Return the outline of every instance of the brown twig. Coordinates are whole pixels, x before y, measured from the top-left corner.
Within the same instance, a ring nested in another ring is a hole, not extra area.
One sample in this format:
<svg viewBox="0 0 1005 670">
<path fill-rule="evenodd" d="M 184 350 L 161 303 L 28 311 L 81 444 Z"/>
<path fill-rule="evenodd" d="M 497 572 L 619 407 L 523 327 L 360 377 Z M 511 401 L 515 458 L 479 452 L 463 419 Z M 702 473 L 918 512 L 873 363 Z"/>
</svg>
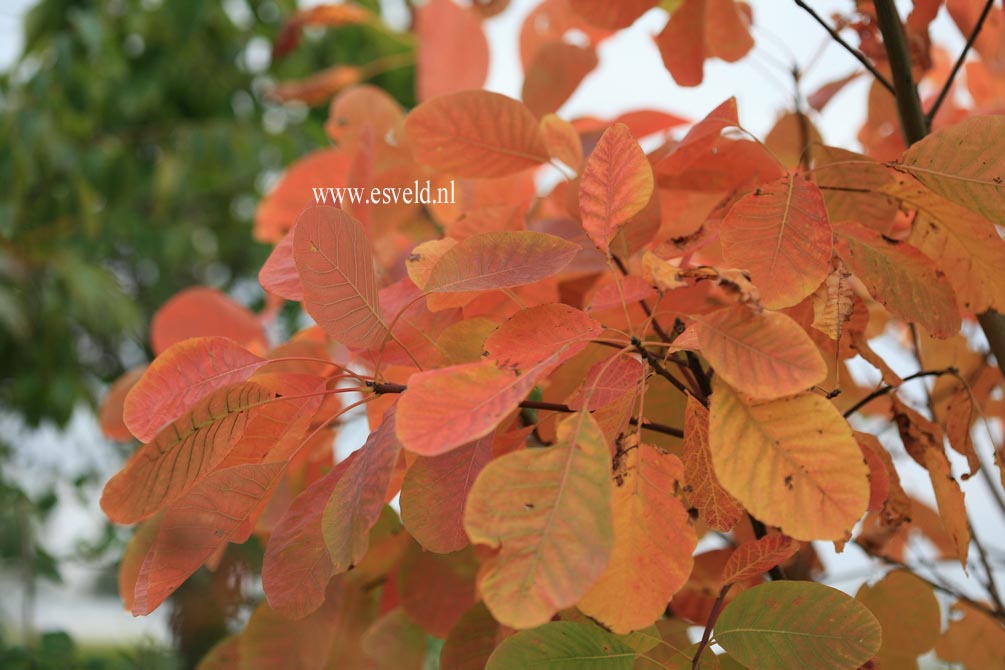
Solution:
<svg viewBox="0 0 1005 670">
<path fill-rule="evenodd" d="M 926 115 L 926 120 L 929 126 L 930 126 L 947 96 L 951 88 L 953 81 L 964 63 L 969 52 L 980 33 L 989 14 L 995 0 L 987 0 L 987 1 L 959 57 L 953 67 L 931 108 Z"/>
<path fill-rule="evenodd" d="M 526 400 L 519 403 L 518 408 L 525 409 L 565 413 L 573 413 L 580 410 L 574 409 L 565 404 L 539 401 Z M 681 429 L 649 421 L 645 419 L 640 420 L 633 417 L 630 421 L 631 425 L 639 426 L 644 429 L 680 438 L 684 437 Z M 397 394 L 404 393 L 407 389 L 407 385 L 388 382 L 379 382 L 369 386 L 375 394 Z"/>
<path fill-rule="evenodd" d="M 910 53 L 903 27 L 894 0 L 874 0 L 874 6 L 878 23 L 892 72 L 894 89 L 902 131 L 907 145 L 911 145 L 928 135 L 928 125 L 922 110 L 920 101 L 912 73 Z"/>
<path fill-rule="evenodd" d="M 802 0 L 794 0 L 796 4 L 810 14 L 813 19 L 827 31 L 831 38 L 846 50 L 870 72 L 882 86 L 892 93 L 895 93 L 894 86 L 875 66 L 867 57 L 844 40 L 837 31 L 833 28 L 811 7 Z"/>
</svg>

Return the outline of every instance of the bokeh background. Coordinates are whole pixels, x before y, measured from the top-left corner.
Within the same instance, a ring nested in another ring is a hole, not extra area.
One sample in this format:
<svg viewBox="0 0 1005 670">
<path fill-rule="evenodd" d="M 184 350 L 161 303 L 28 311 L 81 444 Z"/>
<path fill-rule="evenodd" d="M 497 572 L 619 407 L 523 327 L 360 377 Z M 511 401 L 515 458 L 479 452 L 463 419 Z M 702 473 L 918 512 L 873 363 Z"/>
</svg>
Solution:
<svg viewBox="0 0 1005 670">
<path fill-rule="evenodd" d="M 146 330 L 154 311 L 178 290 L 195 284 L 217 287 L 255 310 L 263 303 L 256 275 L 269 250 L 251 239 L 255 206 L 292 159 L 330 143 L 322 129 L 327 107 L 272 101 L 268 93 L 277 81 L 301 78 L 336 63 L 361 64 L 411 47 L 359 25 L 308 33 L 298 50 L 273 63 L 272 44 L 287 17 L 307 3 L 294 0 L 0 0 L 0 527 L 0 668 L 175 668 L 188 666 L 245 611 L 236 594 L 254 592 L 254 556 L 236 558 L 235 571 L 199 575 L 155 615 L 135 620 L 122 610 L 114 576 L 129 531 L 106 524 L 96 502 L 106 478 L 119 467 L 130 449 L 101 437 L 95 410 L 109 384 L 124 371 L 151 359 Z M 705 86 L 679 89 L 666 72 L 650 37 L 661 29 L 665 14 L 653 12 L 600 46 L 601 64 L 559 112 L 567 119 L 586 114 L 607 118 L 623 111 L 650 107 L 696 120 L 728 96 L 737 95 L 743 124 L 762 138 L 793 101 L 792 65 L 804 69 L 804 93 L 856 70 L 856 65 L 792 1 L 753 0 L 757 49 L 740 64 L 708 63 Z M 485 22 L 493 56 L 486 88 L 517 97 L 522 83 L 517 48 L 518 28 L 536 0 L 513 0 L 505 13 Z M 849 86 L 814 120 L 828 143 L 853 149 L 865 113 L 866 77 Z M 412 67 L 389 69 L 373 80 L 407 106 L 414 104 Z M 360 0 L 382 14 L 390 27 L 403 27 L 408 15 L 404 0 Z M 933 39 L 956 54 L 964 40 L 944 15 L 933 24 Z M 852 591 L 868 575 L 846 563 L 829 583 Z M 812 3 L 822 15 L 851 10 L 852 0 L 822 0 Z M 923 481 L 911 492 L 930 500 Z"/>
</svg>

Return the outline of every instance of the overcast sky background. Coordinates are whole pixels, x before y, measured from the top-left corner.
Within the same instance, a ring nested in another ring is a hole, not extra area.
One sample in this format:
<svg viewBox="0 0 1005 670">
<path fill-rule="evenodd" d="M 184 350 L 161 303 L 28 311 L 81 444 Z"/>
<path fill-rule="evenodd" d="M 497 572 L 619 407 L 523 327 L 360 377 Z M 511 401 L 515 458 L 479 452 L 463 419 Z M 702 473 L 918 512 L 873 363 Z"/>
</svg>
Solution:
<svg viewBox="0 0 1005 670">
<path fill-rule="evenodd" d="M 810 93 L 821 85 L 857 70 L 859 64 L 832 42 L 820 27 L 790 0 L 753 0 L 756 47 L 752 55 L 737 65 L 711 61 L 705 65 L 705 83 L 697 89 L 678 88 L 665 70 L 651 36 L 659 32 L 665 20 L 663 12 L 653 11 L 599 47 L 601 64 L 559 112 L 565 118 L 588 115 L 610 118 L 624 111 L 646 108 L 663 110 L 697 120 L 731 95 L 738 98 L 741 123 L 762 138 L 782 112 L 791 109 L 792 81 L 785 66 L 797 61 L 803 68 L 825 43 L 829 45 L 804 78 L 803 93 Z M 39 628 L 63 628 L 76 636 L 113 641 L 146 636 L 166 640 L 164 609 L 149 617 L 135 619 L 123 611 L 118 600 L 95 600 L 80 589 L 94 575 L 86 565 L 67 566 L 68 588 L 45 587 L 39 594 Z M 113 450 L 100 437 L 93 417 L 82 410 L 66 433 L 46 429 L 29 434 L 6 418 L 0 417 L 0 428 L 31 457 L 29 471 L 70 474 L 85 466 L 95 466 L 110 474 L 119 466 Z M 485 22 L 492 48 L 492 63 L 487 88 L 518 98 L 522 82 L 516 39 L 523 18 L 537 4 L 535 0 L 514 0 L 504 15 Z M 864 116 L 868 77 L 862 77 L 843 91 L 815 121 L 828 144 L 856 148 L 855 136 Z M 62 507 L 52 525 L 55 547 L 69 552 L 79 538 L 97 531 L 100 512 L 95 499 Z M 21 20 L 32 0 L 1 0 L 0 5 L 0 68 L 6 69 L 15 59 L 22 45 Z M 1005 550 L 998 516 L 979 477 L 963 484 L 978 527 L 989 546 Z M 839 562 L 832 584 L 853 593 L 870 572 L 870 563 L 853 548 Z M 964 42 L 944 12 L 933 26 L 933 38 L 956 55 Z M 905 485 L 923 500 L 933 502 L 926 474 L 911 462 L 905 465 Z M 853 0 L 820 0 L 812 3 L 823 16 L 850 8 Z M 0 613 L 6 621 L 16 620 L 17 599 L 5 598 L 0 603 Z M 904 374 L 914 371 L 913 361 L 893 357 L 894 368 Z M 817 543 L 830 564 L 834 555 L 830 545 Z M 358 440 L 362 431 L 347 431 L 344 440 Z M 962 584 L 961 571 L 951 568 L 946 572 Z M 876 346 L 884 354 L 894 350 L 888 342 Z M 863 373 L 874 382 L 879 378 L 870 368 Z M 954 458 L 955 472 L 961 472 L 962 461 Z M 0 584 L 5 593 L 15 584 Z M 232 7 L 244 0 L 226 0 Z M 900 2 L 903 12 L 911 4 Z"/>
</svg>

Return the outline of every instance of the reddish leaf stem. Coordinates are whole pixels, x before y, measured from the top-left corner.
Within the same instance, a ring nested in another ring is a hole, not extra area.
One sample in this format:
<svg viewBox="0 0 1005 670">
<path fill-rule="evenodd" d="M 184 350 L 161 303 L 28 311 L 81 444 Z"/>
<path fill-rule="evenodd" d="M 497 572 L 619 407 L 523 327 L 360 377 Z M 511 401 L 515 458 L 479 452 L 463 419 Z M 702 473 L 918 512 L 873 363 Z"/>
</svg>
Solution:
<svg viewBox="0 0 1005 670">
<path fill-rule="evenodd" d="M 724 604 L 725 599 L 732 585 L 731 583 L 722 587 L 718 596 L 713 605 L 700 642 L 692 660 L 692 670 L 699 670 L 701 657 L 707 647 L 711 638 L 712 631 Z"/>
</svg>

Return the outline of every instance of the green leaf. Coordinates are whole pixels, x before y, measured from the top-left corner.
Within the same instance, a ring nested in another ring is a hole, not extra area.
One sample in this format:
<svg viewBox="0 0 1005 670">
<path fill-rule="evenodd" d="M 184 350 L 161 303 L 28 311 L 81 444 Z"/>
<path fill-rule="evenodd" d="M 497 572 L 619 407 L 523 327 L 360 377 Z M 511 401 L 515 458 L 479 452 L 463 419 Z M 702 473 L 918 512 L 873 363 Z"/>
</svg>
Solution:
<svg viewBox="0 0 1005 670">
<path fill-rule="evenodd" d="M 871 612 L 861 603 L 838 590 L 811 582 L 785 582 L 768 583 L 743 592 L 725 608 L 715 627 L 715 641 L 738 661 L 752 670 L 804 670 L 811 667 L 815 670 L 855 670 L 877 653 L 881 644 L 881 626 Z"/>
<path fill-rule="evenodd" d="M 595 626 L 571 622 L 552 622 L 534 629 L 517 633 L 500 644 L 489 658 L 485 670 L 526 670 L 530 668 L 546 670 L 632 670 L 636 652 L 617 637 Z"/>
</svg>

